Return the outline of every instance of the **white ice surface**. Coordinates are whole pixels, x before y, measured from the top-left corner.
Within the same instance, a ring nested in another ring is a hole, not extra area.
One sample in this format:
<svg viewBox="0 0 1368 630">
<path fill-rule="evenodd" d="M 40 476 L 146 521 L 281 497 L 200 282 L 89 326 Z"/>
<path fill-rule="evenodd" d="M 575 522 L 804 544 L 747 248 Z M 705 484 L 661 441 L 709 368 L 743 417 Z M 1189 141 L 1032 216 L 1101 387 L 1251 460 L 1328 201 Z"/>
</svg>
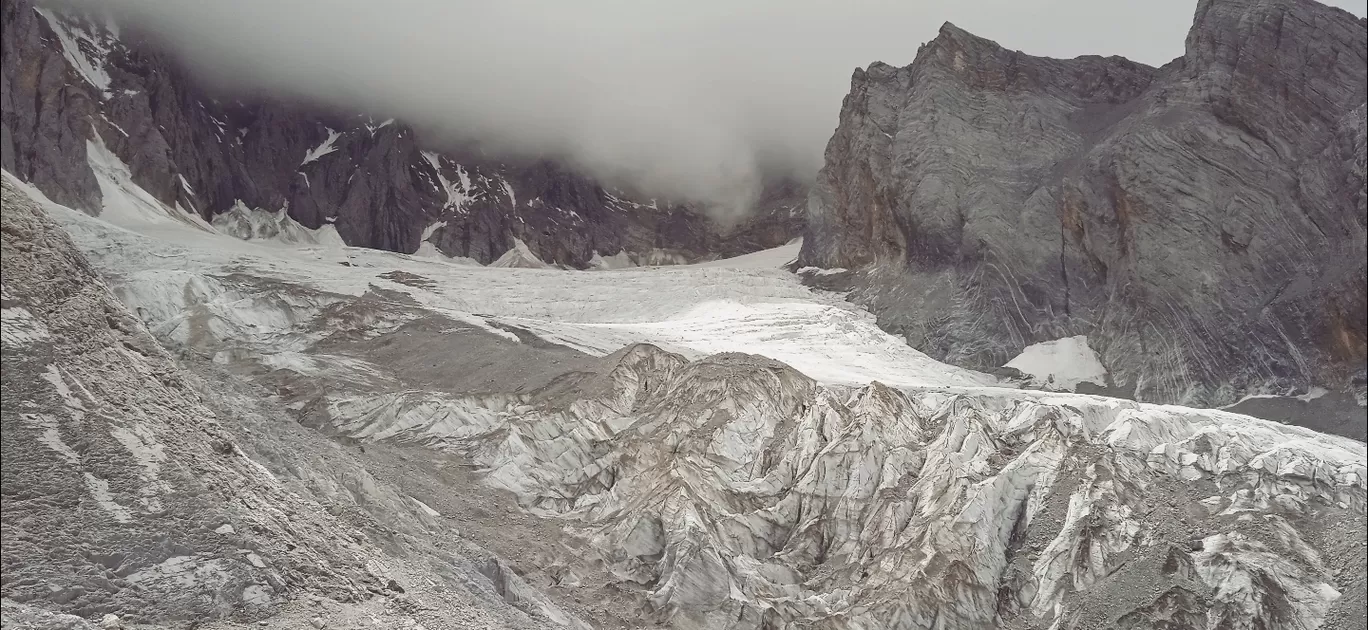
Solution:
<svg viewBox="0 0 1368 630">
<path fill-rule="evenodd" d="M 1086 336 L 1080 335 L 1061 339 L 1034 344 L 1025 348 L 1022 353 L 1007 363 L 1005 367 L 1015 368 L 1031 376 L 1040 384 L 1053 389 L 1072 390 L 1079 384 L 1086 382 L 1105 386 L 1107 372 L 1095 353 L 1088 345 Z"/>
<path fill-rule="evenodd" d="M 689 266 L 699 268 L 767 269 L 775 269 L 783 267 L 795 261 L 799 254 L 802 244 L 802 238 L 793 240 L 782 246 L 729 258 L 694 264 Z"/>
<path fill-rule="evenodd" d="M 441 260 L 352 247 L 296 245 L 285 247 L 276 242 L 244 241 L 175 221 L 146 221 L 141 214 L 115 213 L 96 219 L 46 201 L 48 209 L 88 251 L 97 250 L 100 263 L 108 272 L 136 274 L 170 283 L 156 294 L 180 300 L 191 277 L 246 273 L 345 294 L 362 295 L 372 285 L 409 294 L 422 305 L 462 321 L 497 320 L 599 356 L 634 342 L 649 342 L 695 357 L 722 351 L 751 352 L 784 361 L 812 377 L 832 384 L 862 384 L 875 379 L 893 386 L 980 386 L 994 383 L 991 377 L 934 361 L 878 328 L 871 315 L 834 295 L 809 291 L 790 273 L 778 268 L 796 256 L 798 242 L 734 259 L 687 266 L 623 269 L 611 273 L 521 268 L 479 267 Z M 432 289 L 420 289 L 378 277 L 397 269 L 431 280 Z"/>
</svg>

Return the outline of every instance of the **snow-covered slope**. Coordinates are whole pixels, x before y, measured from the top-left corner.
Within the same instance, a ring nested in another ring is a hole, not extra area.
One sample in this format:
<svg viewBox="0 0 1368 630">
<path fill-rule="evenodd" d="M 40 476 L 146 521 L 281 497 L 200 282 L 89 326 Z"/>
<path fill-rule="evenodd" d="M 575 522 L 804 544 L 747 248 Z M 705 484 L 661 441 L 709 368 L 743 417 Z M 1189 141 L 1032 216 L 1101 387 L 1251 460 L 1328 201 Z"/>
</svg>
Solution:
<svg viewBox="0 0 1368 630">
<path fill-rule="evenodd" d="M 719 260 L 700 263 L 695 263 L 693 267 L 708 268 L 757 269 L 773 269 L 783 267 L 795 261 L 801 249 L 802 239 L 796 239 L 784 245 L 771 249 Z"/>
<path fill-rule="evenodd" d="M 860 384 L 876 379 L 895 385 L 979 385 L 993 383 L 993 378 L 935 362 L 877 328 L 871 316 L 836 297 L 810 291 L 780 267 L 796 253 L 797 242 L 770 251 L 698 265 L 616 270 L 611 273 L 590 273 L 538 268 L 536 258 L 509 260 L 507 267 L 483 267 L 332 244 L 308 246 L 308 238 L 289 239 L 305 244 L 287 249 L 172 224 L 123 221 L 122 227 L 47 202 L 52 214 L 64 223 L 77 241 L 96 251 L 108 271 L 124 277 L 118 288 L 130 304 L 148 313 L 152 325 L 165 324 L 151 314 L 175 314 L 185 307 L 185 285 L 215 286 L 214 278 L 236 273 L 306 286 L 316 290 L 359 297 L 373 286 L 403 292 L 423 306 L 459 319 L 503 323 L 533 332 L 547 340 L 601 356 L 634 342 L 648 342 L 695 357 L 722 351 L 751 352 L 781 360 L 827 383 Z M 243 318 L 267 333 L 253 305 L 229 301 L 223 305 L 226 318 Z M 213 305 L 222 298 L 212 293 L 199 298 Z M 245 223 L 272 215 L 247 213 Z M 281 313 L 281 326 L 293 321 L 293 315 Z"/>
<path fill-rule="evenodd" d="M 1231 413 L 1003 387 L 987 376 L 939 364 L 900 343 L 838 297 L 808 290 L 783 268 L 787 252 L 718 264 L 605 271 L 475 267 L 369 250 L 254 243 L 176 223 L 110 223 L 48 203 L 47 207 L 155 336 L 195 365 L 207 365 L 343 445 L 360 444 L 366 453 L 394 452 L 410 465 L 435 459 L 470 473 L 482 487 L 512 494 L 520 511 L 472 509 L 479 492 L 444 474 L 404 474 L 412 512 L 459 525 L 461 534 L 499 554 L 547 598 L 539 610 L 568 611 L 596 626 L 706 629 L 1159 628 L 1262 628 L 1282 630 L 1363 626 L 1367 457 L 1364 443 Z M 378 475 L 392 465 L 363 460 Z M 6 336 L 24 337 L 6 318 Z"/>
<path fill-rule="evenodd" d="M 541 260 L 533 253 L 523 241 L 515 239 L 513 248 L 506 252 L 498 259 L 490 263 L 489 267 L 500 268 L 515 268 L 548 269 L 553 267 Z"/>
</svg>

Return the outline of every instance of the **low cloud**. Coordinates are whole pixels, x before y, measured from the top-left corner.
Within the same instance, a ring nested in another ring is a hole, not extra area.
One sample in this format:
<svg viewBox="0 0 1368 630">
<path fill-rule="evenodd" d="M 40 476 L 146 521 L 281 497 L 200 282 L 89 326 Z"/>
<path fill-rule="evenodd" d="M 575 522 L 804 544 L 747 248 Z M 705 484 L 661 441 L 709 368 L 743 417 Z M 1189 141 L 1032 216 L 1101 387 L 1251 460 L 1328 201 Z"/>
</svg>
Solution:
<svg viewBox="0 0 1368 630">
<path fill-rule="evenodd" d="M 273 91 L 403 119 L 424 128 L 525 153 L 560 156 L 596 174 L 662 195 L 710 201 L 738 209 L 754 198 L 763 176 L 788 175 L 809 179 L 820 166 L 823 148 L 835 126 L 852 69 L 877 60 L 903 66 L 946 20 L 1011 48 L 1041 55 L 1119 54 L 1157 66 L 1180 54 L 1196 0 L 1163 0 L 1141 3 L 1082 0 L 855 1 L 781 0 L 578 0 L 573 2 L 509 0 L 68 0 L 115 10 L 121 21 L 157 39 L 204 76 L 229 88 Z"/>
</svg>

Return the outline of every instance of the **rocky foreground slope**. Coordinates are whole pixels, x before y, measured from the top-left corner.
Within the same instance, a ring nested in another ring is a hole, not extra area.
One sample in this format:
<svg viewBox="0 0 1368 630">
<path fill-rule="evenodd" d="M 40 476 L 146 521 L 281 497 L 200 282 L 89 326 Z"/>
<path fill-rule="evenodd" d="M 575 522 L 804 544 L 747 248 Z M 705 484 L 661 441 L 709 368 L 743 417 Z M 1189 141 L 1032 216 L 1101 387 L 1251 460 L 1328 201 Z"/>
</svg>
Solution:
<svg viewBox="0 0 1368 630">
<path fill-rule="evenodd" d="M 1365 99 L 1368 92 L 1368 22 L 1311 0 L 1200 0 L 1183 56 L 1158 69 L 1119 58 L 1048 59 L 1026 55 L 946 24 L 906 68 L 877 63 L 856 72 L 808 206 L 809 224 L 799 265 L 848 269 L 855 299 L 878 314 L 881 325 L 934 357 L 973 367 L 1000 366 L 1031 343 L 1086 334 L 1117 386 L 1131 388 L 1143 400 L 1223 405 L 1254 391 L 1284 392 L 1322 386 L 1363 395 L 1365 380 L 1365 227 L 1368 223 L 1368 196 L 1365 192 Z"/>
<path fill-rule="evenodd" d="M 1363 628 L 1368 450 L 1359 442 L 1229 413 L 989 387 L 945 365 L 946 381 L 898 387 L 820 383 L 782 363 L 751 354 L 687 355 L 639 342 L 610 353 L 582 353 L 552 340 L 650 341 L 687 319 L 613 327 L 635 309 L 557 329 L 537 313 L 563 318 L 593 304 L 539 306 L 528 290 L 574 282 L 619 286 L 639 274 L 658 273 L 657 297 L 633 287 L 642 302 L 720 288 L 714 268 L 595 273 L 465 267 L 377 252 L 357 252 L 350 264 L 282 265 L 271 257 L 313 255 L 207 235 L 232 247 L 222 254 L 169 255 L 188 237 L 148 224 L 119 227 L 48 204 L 126 306 L 114 303 L 64 236 L 5 183 L 4 612 L 7 628 L 54 611 L 94 619 L 108 612 L 167 628 L 193 617 L 216 629 L 264 620 L 269 628 L 305 627 L 314 616 L 330 627 L 464 627 L 468 624 L 704 629 L 1163 628 Z M 827 317 L 803 319 L 837 346 L 881 334 Z M 781 273 L 733 270 L 726 285 L 777 296 Z M 75 513 L 81 527 L 59 526 L 55 517 Z"/>
<path fill-rule="evenodd" d="M 105 211 L 109 185 L 100 175 L 114 161 L 126 165 L 133 181 L 159 202 L 209 220 L 230 211 L 283 212 L 308 229 L 332 225 L 346 244 L 409 253 L 423 250 L 490 264 L 521 243 L 543 262 L 584 268 L 600 257 L 622 256 L 635 263 L 674 263 L 737 254 L 780 245 L 800 235 L 806 186 L 790 181 L 765 182 L 752 214 L 734 226 L 712 220 L 704 204 L 653 199 L 608 188 L 555 159 L 499 160 L 474 149 L 442 144 L 401 122 L 263 96 L 246 101 L 210 88 L 149 41 L 99 16 L 84 16 L 22 0 L 2 0 L 3 36 L 0 46 L 0 164 L 59 203 L 94 213 Z"/>
<path fill-rule="evenodd" d="M 250 390 L 204 372 L 187 372 L 112 294 L 62 229 L 6 181 L 3 191 L 3 364 L 2 441 L 0 580 L 3 628 L 80 628 L 113 613 L 125 624 L 153 623 L 175 629 L 231 616 L 241 623 L 273 615 L 272 628 L 306 628 L 316 616 L 384 628 L 423 627 L 434 629 L 588 627 L 512 576 L 499 558 L 466 540 L 395 485 L 376 478 L 362 462 L 317 433 L 301 428 Z"/>
</svg>

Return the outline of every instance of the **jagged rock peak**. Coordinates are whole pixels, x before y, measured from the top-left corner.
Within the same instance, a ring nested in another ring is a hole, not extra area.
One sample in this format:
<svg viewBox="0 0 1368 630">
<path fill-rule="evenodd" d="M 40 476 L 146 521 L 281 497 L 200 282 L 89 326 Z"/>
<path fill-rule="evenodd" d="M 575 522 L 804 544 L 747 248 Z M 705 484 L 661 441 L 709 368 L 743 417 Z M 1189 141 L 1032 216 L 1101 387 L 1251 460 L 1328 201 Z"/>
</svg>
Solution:
<svg viewBox="0 0 1368 630">
<path fill-rule="evenodd" d="M 918 47 L 915 59 L 918 60 L 934 58 L 938 52 L 947 52 L 952 55 L 955 50 L 978 50 L 993 51 L 1002 50 L 1002 46 L 995 41 L 980 37 L 947 21 L 939 29 L 936 37 Z M 898 71 L 899 67 L 880 61 L 873 61 L 868 68 L 856 68 L 855 73 L 856 78 L 862 78 L 866 75 L 871 75 L 875 78 L 882 78 L 890 76 Z"/>
<path fill-rule="evenodd" d="M 1201 59 L 1207 54 L 1220 50 L 1227 53 L 1236 53 L 1241 47 L 1239 42 L 1254 42 L 1266 35 L 1273 35 L 1273 48 L 1279 48 L 1285 38 L 1289 44 L 1296 43 L 1297 38 L 1308 31 L 1319 32 L 1321 42 L 1315 48 L 1354 43 L 1368 24 L 1368 18 L 1360 18 L 1342 9 L 1310 0 L 1198 0 L 1193 25 L 1187 36 L 1185 57 L 1191 60 Z"/>
<path fill-rule="evenodd" d="M 974 48 L 990 50 L 996 50 L 1004 48 L 995 41 L 979 36 L 957 26 L 949 21 L 942 24 L 936 37 L 928 43 L 928 46 L 940 45 L 945 47 L 966 48 L 964 49 Z"/>
</svg>

